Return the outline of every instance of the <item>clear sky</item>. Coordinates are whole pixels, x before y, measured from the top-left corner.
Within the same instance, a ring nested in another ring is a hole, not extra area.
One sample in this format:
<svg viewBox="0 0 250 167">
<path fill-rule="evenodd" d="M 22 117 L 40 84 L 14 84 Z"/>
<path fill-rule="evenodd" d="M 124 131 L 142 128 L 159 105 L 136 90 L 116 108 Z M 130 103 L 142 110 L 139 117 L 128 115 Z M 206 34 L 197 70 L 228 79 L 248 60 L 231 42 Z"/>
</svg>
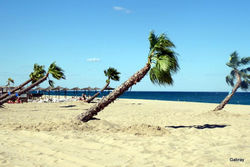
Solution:
<svg viewBox="0 0 250 167">
<path fill-rule="evenodd" d="M 103 71 L 109 67 L 113 67 L 122 73 L 120 82 L 111 82 L 111 86 L 115 87 L 125 81 L 133 74 L 144 66 L 147 61 L 147 56 L 149 49 L 148 36 L 150 31 L 154 30 L 156 34 L 166 33 L 176 46 L 175 50 L 179 55 L 180 71 L 173 76 L 174 80 L 174 86 L 159 86 L 151 83 L 148 75 L 131 90 L 160 91 L 228 91 L 232 89 L 225 83 L 225 77 L 231 70 L 224 64 L 229 60 L 229 56 L 234 50 L 238 51 L 240 56 L 245 57 L 250 56 L 250 0 L 145 0 L 46 0 L 0 0 L 0 85 L 5 85 L 8 78 L 12 77 L 17 85 L 28 79 L 28 75 L 33 69 L 33 64 L 38 63 L 47 67 L 54 61 L 65 70 L 67 80 L 57 81 L 55 85 L 71 88 L 77 86 L 81 88 L 89 86 L 94 87 L 104 87 L 106 78 Z M 49 84 L 45 83 L 40 86 L 45 87 Z"/>
</svg>

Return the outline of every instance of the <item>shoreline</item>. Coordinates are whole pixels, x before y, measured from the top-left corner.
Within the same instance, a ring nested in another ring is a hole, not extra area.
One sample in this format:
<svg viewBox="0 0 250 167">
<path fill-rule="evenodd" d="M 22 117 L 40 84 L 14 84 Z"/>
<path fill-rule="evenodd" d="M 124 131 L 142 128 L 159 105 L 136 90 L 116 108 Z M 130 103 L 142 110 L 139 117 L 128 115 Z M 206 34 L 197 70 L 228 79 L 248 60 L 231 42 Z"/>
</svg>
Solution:
<svg viewBox="0 0 250 167">
<path fill-rule="evenodd" d="M 145 99 L 131 98 L 127 98 L 119 97 L 118 99 L 117 97 L 117 101 L 119 99 L 134 100 L 141 100 L 156 101 L 171 102 L 178 102 L 193 103 L 198 103 L 213 104 L 218 105 L 221 103 L 209 102 L 205 102 L 189 101 L 184 101 L 178 100 L 180 101 L 170 100 L 166 100 L 150 99 Z M 59 100 L 60 99 L 63 99 L 60 97 L 66 97 L 66 99 L 78 99 L 82 96 L 72 96 L 56 95 L 50 95 L 51 99 L 52 98 L 59 99 L 56 97 L 60 96 Z M 250 106 L 250 104 L 233 104 L 229 102 L 226 106 L 229 105 L 235 105 Z M 102 98 L 100 97 L 96 97 L 94 101 L 99 100 Z M 45 96 L 43 97 L 47 98 L 49 97 L 49 95 L 44 95 L 41 97 Z M 70 97 L 72 98 L 67 98 Z"/>
<path fill-rule="evenodd" d="M 119 98 L 126 99 L 132 99 L 153 100 L 174 101 L 194 102 L 215 103 L 219 104 L 228 94 L 228 92 L 173 92 L 175 91 L 169 92 L 162 92 L 142 91 L 129 91 L 120 96 Z M 236 91 L 236 93 L 229 102 L 229 104 L 235 104 L 250 105 L 250 93 L 248 92 L 244 92 L 237 93 Z M 92 96 L 95 92 L 89 92 L 79 91 L 76 95 L 72 92 L 68 92 L 66 95 L 70 97 L 75 96 L 79 97 L 83 94 L 84 94 L 88 96 Z M 99 97 L 107 96 L 108 92 L 102 92 L 100 96 Z M 65 95 L 62 91 L 59 96 L 65 96 Z M 58 94 L 58 92 L 53 92 L 55 93 L 50 93 L 53 94 Z M 43 94 L 42 91 L 41 94 Z"/>
</svg>

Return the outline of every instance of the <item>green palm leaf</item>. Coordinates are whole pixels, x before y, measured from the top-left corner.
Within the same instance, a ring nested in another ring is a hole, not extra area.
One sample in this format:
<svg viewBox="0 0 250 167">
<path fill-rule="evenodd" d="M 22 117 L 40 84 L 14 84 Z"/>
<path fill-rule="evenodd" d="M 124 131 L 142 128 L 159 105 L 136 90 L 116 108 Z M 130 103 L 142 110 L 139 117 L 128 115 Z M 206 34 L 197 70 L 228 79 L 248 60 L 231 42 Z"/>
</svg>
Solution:
<svg viewBox="0 0 250 167">
<path fill-rule="evenodd" d="M 150 49 L 152 49 L 154 47 L 158 40 L 157 36 L 154 34 L 154 31 L 151 31 L 148 39 L 149 39 L 150 45 Z"/>
<path fill-rule="evenodd" d="M 163 85 L 165 84 L 169 84 L 171 85 L 173 83 L 172 74 L 178 71 L 179 67 L 178 60 L 175 51 L 172 49 L 176 47 L 175 46 L 167 37 L 165 34 L 161 34 L 158 38 L 153 32 L 151 32 L 149 37 L 150 45 L 150 50 L 149 59 L 152 67 L 150 71 L 150 80 L 155 84 Z"/>
<path fill-rule="evenodd" d="M 54 81 L 52 80 L 47 81 L 49 82 L 50 87 L 54 88 Z"/>
<path fill-rule="evenodd" d="M 62 79 L 66 79 L 64 72 L 64 70 L 60 67 L 55 64 L 55 62 L 53 62 L 50 66 L 48 71 L 54 78 L 59 80 Z"/>
<path fill-rule="evenodd" d="M 111 79 L 115 81 L 119 81 L 120 79 L 120 75 L 119 77 L 120 72 L 119 72 L 114 68 L 110 67 L 106 70 L 104 70 L 105 77 L 106 75 L 108 78 L 108 80 Z"/>
<path fill-rule="evenodd" d="M 151 69 L 149 73 L 151 82 L 155 84 L 164 85 L 166 84 L 171 85 L 173 84 L 173 80 L 170 72 L 169 71 L 165 71 L 158 69 L 160 68 L 154 67 L 152 68 Z"/>
<path fill-rule="evenodd" d="M 249 81 L 245 80 L 241 82 L 240 88 L 243 90 L 247 90 L 249 87 Z"/>
<path fill-rule="evenodd" d="M 228 75 L 227 77 L 226 75 L 226 83 L 231 86 L 233 87 L 234 85 L 234 78 L 232 76 Z"/>
<path fill-rule="evenodd" d="M 34 71 L 29 74 L 31 75 L 29 75 L 32 80 L 32 83 L 34 83 L 41 78 L 45 76 L 46 72 L 44 69 L 44 66 L 36 64 L 34 64 L 33 70 Z"/>
<path fill-rule="evenodd" d="M 235 50 L 230 56 L 229 62 L 225 64 L 234 69 L 230 72 L 230 76 L 227 76 L 226 79 L 227 84 L 234 86 L 234 81 L 236 78 L 236 73 L 239 74 L 240 77 L 242 81 L 241 82 L 240 88 L 243 90 L 247 90 L 249 88 L 250 82 L 249 83 L 250 75 L 247 73 L 250 71 L 250 67 L 245 68 L 241 69 L 238 68 L 243 65 L 248 65 L 246 64 L 250 63 L 250 57 L 241 58 L 241 60 L 239 57 L 237 52 Z"/>
<path fill-rule="evenodd" d="M 225 64 L 228 66 L 232 68 L 237 68 L 239 64 L 240 61 L 239 60 L 238 54 L 235 50 L 230 56 L 229 62 Z"/>
<path fill-rule="evenodd" d="M 241 58 L 240 63 L 240 64 L 245 65 L 249 64 L 250 62 L 250 57 L 245 57 L 247 58 Z"/>
<path fill-rule="evenodd" d="M 12 78 L 8 78 L 8 81 L 6 82 L 10 83 L 14 83 L 14 80 Z"/>
</svg>

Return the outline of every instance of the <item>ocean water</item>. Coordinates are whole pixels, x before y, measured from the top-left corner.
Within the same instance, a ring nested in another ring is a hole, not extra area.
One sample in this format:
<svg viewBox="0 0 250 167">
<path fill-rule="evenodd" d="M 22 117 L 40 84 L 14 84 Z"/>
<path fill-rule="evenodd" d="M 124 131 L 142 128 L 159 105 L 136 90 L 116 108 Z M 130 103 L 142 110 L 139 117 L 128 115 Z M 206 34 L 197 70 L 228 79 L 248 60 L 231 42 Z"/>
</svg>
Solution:
<svg viewBox="0 0 250 167">
<path fill-rule="evenodd" d="M 128 91 L 119 97 L 121 98 L 138 99 L 161 100 L 170 101 L 181 101 L 194 102 L 215 103 L 219 103 L 227 96 L 229 92 L 176 92 L 170 91 L 166 92 L 146 91 Z M 229 104 L 235 104 L 250 105 L 250 92 L 236 92 L 229 102 Z M 62 91 L 53 91 L 47 92 L 41 91 L 40 93 L 44 94 L 48 95 L 48 94 L 52 95 L 56 95 L 77 96 L 81 96 L 84 92 L 87 96 L 91 95 L 90 96 L 94 95 L 97 91 L 66 91 L 68 92 Z M 109 92 L 105 91 L 100 94 L 99 97 L 106 96 Z M 40 92 L 32 92 L 34 93 L 38 93 Z"/>
</svg>

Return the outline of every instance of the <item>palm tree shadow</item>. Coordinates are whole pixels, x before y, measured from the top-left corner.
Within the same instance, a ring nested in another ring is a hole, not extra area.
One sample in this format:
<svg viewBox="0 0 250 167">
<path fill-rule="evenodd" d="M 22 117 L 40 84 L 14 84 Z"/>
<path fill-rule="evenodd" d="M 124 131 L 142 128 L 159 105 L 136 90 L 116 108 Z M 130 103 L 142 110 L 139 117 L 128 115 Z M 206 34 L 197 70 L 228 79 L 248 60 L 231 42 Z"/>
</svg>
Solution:
<svg viewBox="0 0 250 167">
<path fill-rule="evenodd" d="M 101 119 L 93 117 L 94 118 L 89 119 L 92 120 L 101 120 Z"/>
<path fill-rule="evenodd" d="M 64 106 L 59 106 L 62 108 L 71 108 L 77 106 L 75 105 L 68 105 Z"/>
<path fill-rule="evenodd" d="M 172 128 L 176 129 L 183 128 L 190 128 L 203 129 L 207 129 L 222 128 L 226 128 L 224 127 L 229 126 L 231 125 L 226 125 L 212 124 L 206 124 L 202 125 L 196 125 L 186 126 L 182 125 L 178 126 L 164 126 L 167 128 Z"/>
</svg>

